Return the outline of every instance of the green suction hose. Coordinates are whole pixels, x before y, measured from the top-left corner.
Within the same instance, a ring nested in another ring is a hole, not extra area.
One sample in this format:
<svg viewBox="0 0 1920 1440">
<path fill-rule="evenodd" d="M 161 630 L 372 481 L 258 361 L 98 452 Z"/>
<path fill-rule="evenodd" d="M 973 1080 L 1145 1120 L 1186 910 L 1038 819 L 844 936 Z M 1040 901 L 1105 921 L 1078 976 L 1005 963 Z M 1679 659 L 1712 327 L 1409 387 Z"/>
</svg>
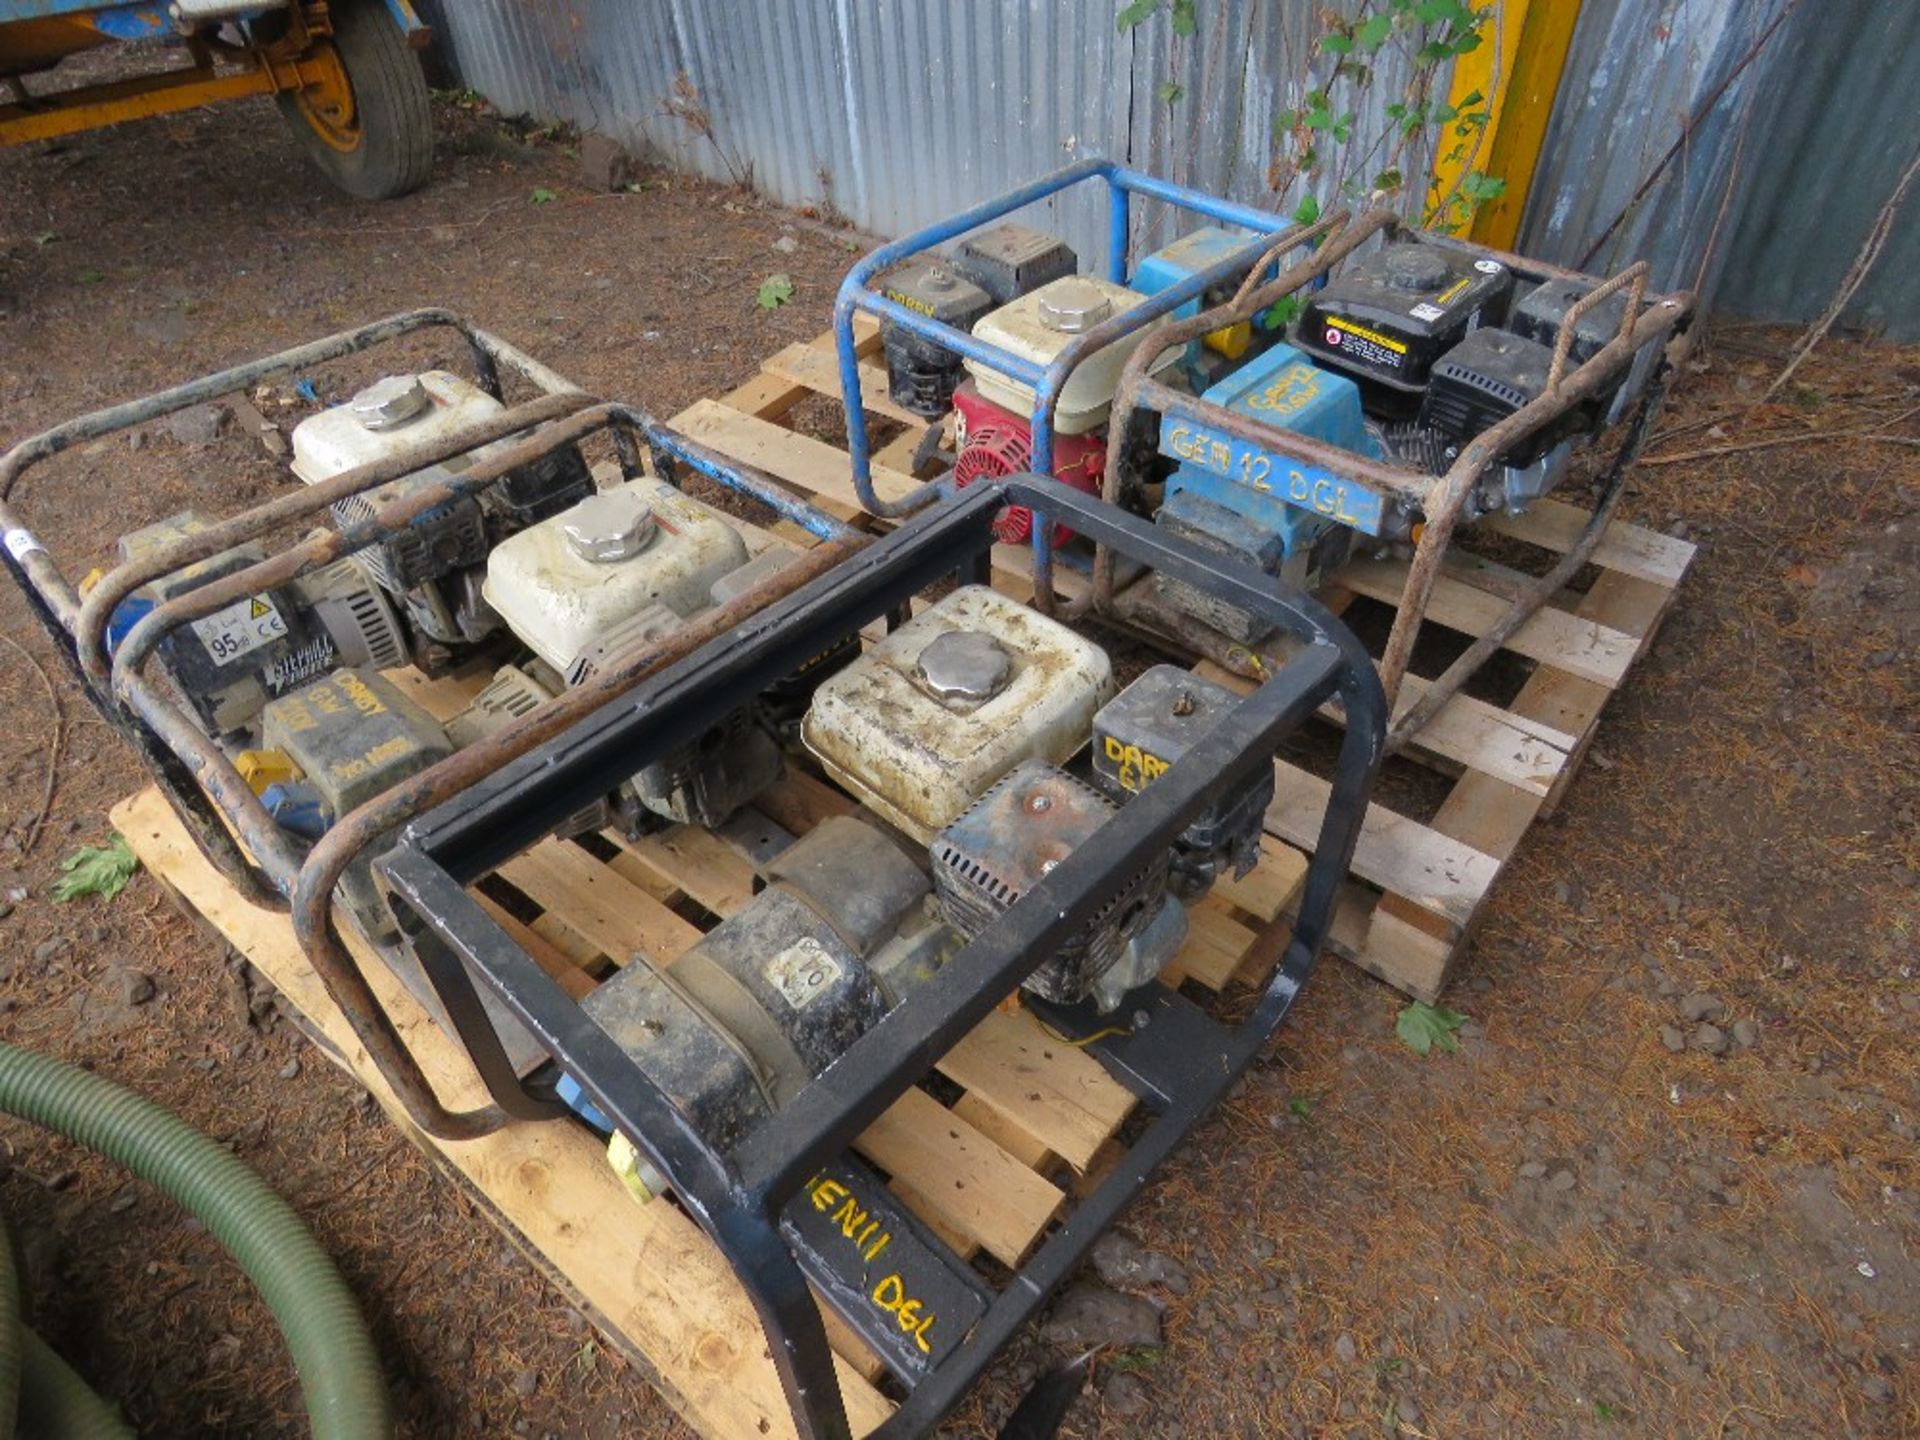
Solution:
<svg viewBox="0 0 1920 1440">
<path fill-rule="evenodd" d="M 134 1440 L 135 1430 L 126 1423 L 115 1406 L 95 1393 L 33 1330 L 18 1326 L 15 1332 L 22 1363 L 18 1402 L 19 1431 L 27 1437 L 58 1437 L 62 1440 Z"/>
<path fill-rule="evenodd" d="M 163 1109 L 124 1088 L 77 1068 L 0 1042 L 0 1110 L 57 1132 L 121 1164 L 170 1196 L 201 1221 L 236 1260 L 264 1297 L 288 1343 L 304 1389 L 314 1440 L 374 1440 L 392 1433 L 385 1382 L 355 1299 L 325 1252 L 285 1202 L 235 1156 Z M 10 1369 L 20 1385 L 23 1358 L 37 1393 L 48 1380 L 17 1322 L 17 1281 L 13 1284 L 16 1323 L 0 1338 L 0 1387 Z M 87 1428 L 73 1433 L 104 1437 L 128 1432 Z"/>
<path fill-rule="evenodd" d="M 22 1376 L 22 1360 L 20 1344 L 21 1314 L 19 1275 L 10 1238 L 0 1225 L 0 1440 L 13 1440 Z"/>
</svg>

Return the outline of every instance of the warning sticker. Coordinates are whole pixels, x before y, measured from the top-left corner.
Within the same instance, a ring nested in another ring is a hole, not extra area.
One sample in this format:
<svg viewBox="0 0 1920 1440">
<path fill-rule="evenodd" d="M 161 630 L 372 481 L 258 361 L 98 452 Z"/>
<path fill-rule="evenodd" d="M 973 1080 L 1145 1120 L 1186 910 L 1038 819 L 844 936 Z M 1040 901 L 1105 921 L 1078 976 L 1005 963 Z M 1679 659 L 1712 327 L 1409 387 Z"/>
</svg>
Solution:
<svg viewBox="0 0 1920 1440">
<path fill-rule="evenodd" d="M 1356 361 L 1390 369 L 1399 369 L 1403 364 L 1407 349 L 1405 343 L 1384 334 L 1336 317 L 1328 317 L 1323 339 L 1328 346 L 1337 348 Z"/>
<path fill-rule="evenodd" d="M 1445 311 L 1439 306 L 1424 302 L 1412 306 L 1409 312 L 1413 318 L 1428 322 L 1436 321 L 1444 317 Z"/>
<path fill-rule="evenodd" d="M 765 978 L 795 1010 L 801 1010 L 828 992 L 844 973 L 842 964 L 816 940 L 806 936 L 777 954 L 762 967 Z"/>
<path fill-rule="evenodd" d="M 192 623 L 191 628 L 215 663 L 224 665 L 288 635 L 284 619 L 271 600 L 262 595 L 238 601 Z"/>
<path fill-rule="evenodd" d="M 6 551 L 17 561 L 24 561 L 27 554 L 37 551 L 44 552 L 44 547 L 32 533 L 23 527 L 14 527 L 6 530 L 4 534 L 4 543 Z"/>
</svg>

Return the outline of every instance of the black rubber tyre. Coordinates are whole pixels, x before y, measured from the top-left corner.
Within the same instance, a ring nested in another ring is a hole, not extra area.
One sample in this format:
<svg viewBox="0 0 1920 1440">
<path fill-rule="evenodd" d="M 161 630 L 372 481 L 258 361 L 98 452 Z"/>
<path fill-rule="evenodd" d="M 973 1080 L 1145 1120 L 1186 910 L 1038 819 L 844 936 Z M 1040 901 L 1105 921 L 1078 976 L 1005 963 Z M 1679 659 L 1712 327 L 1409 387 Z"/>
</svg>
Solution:
<svg viewBox="0 0 1920 1440">
<path fill-rule="evenodd" d="M 433 150 L 432 116 L 429 92 L 420 64 L 382 0 L 335 0 L 331 7 L 334 45 L 351 86 L 358 125 L 358 144 L 345 150 L 319 133 L 295 94 L 281 93 L 276 99 L 306 156 L 337 186 L 355 197 L 378 200 L 398 197 L 421 187 L 430 178 Z"/>
</svg>

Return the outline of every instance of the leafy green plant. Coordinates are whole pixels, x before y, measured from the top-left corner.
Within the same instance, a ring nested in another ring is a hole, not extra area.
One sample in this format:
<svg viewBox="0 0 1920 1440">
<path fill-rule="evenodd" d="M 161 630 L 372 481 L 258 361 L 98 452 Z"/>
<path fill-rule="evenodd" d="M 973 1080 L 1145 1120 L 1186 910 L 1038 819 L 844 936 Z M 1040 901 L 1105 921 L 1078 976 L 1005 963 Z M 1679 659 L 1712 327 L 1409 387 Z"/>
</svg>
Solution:
<svg viewBox="0 0 1920 1440">
<path fill-rule="evenodd" d="M 557 198 L 554 191 L 545 187 L 536 187 L 531 191 L 530 202 L 535 205 L 541 205 L 551 203 Z"/>
<path fill-rule="evenodd" d="M 1102 1367 L 1114 1372 L 1125 1373 L 1150 1369 L 1162 1364 L 1166 1353 L 1160 1348 L 1136 1346 L 1118 1350 L 1104 1356 L 1099 1360 Z"/>
<path fill-rule="evenodd" d="M 105 846 L 82 846 L 59 864 L 66 877 L 53 884 L 50 894 L 55 901 L 64 903 L 93 893 L 110 900 L 123 890 L 140 863 L 122 836 L 116 831 Z"/>
<path fill-rule="evenodd" d="M 755 298 L 756 305 L 763 309 L 770 310 L 776 309 L 789 301 L 794 293 L 794 286 L 790 276 L 784 273 L 775 273 L 763 279 L 758 286 Z"/>
<path fill-rule="evenodd" d="M 1397 1016 L 1395 1030 L 1399 1039 L 1417 1054 L 1425 1056 L 1435 1047 L 1447 1052 L 1458 1051 L 1458 1043 L 1453 1033 L 1463 1025 L 1467 1017 L 1460 1013 L 1416 1001 L 1405 1006 Z"/>
<path fill-rule="evenodd" d="M 1290 1099 L 1287 1107 L 1290 1114 L 1299 1119 L 1304 1120 L 1310 1117 L 1313 1109 L 1313 1102 L 1309 1097 L 1297 1096 Z"/>
<path fill-rule="evenodd" d="M 1358 0 L 1341 10 L 1319 9 L 1323 29 L 1310 46 L 1302 72 L 1286 90 L 1297 99 L 1275 115 L 1267 180 L 1276 195 L 1303 183 L 1311 194 L 1348 203 L 1392 203 L 1411 223 L 1452 233 L 1465 229 L 1479 209 L 1505 192 L 1505 181 L 1475 166 L 1492 114 L 1490 96 L 1476 91 L 1452 103 L 1442 89 L 1454 61 L 1486 44 L 1496 7 L 1464 0 Z M 1124 34 L 1166 12 L 1175 38 L 1171 59 L 1178 64 L 1184 41 L 1198 30 L 1197 0 L 1125 0 L 1118 12 L 1118 28 Z M 1427 181 L 1438 164 L 1454 168 L 1459 178 L 1444 189 Z M 1185 89 L 1169 80 L 1154 91 L 1163 104 L 1184 99 Z M 1387 123 L 1362 134 L 1360 115 L 1378 107 Z M 1384 98 L 1378 90 L 1389 82 L 1399 86 Z"/>
</svg>

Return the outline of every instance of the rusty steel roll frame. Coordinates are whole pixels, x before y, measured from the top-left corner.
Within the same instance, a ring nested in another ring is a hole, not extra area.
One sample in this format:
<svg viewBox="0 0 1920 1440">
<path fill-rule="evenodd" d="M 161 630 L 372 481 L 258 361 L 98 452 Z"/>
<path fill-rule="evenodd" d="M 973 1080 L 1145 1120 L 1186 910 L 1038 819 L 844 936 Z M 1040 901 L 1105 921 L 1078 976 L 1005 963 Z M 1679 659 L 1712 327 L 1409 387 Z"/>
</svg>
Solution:
<svg viewBox="0 0 1920 1440">
<path fill-rule="evenodd" d="M 459 1113 L 443 1106 L 341 938 L 331 902 L 343 872 L 396 827 L 542 744 L 587 714 L 829 569 L 864 544 L 867 537 L 789 494 L 763 472 L 726 460 L 632 406 L 601 402 L 512 345 L 443 310 L 410 311 L 78 418 L 21 441 L 0 458 L 0 518 L 7 568 L 102 717 L 135 747 L 204 854 L 255 903 L 291 911 L 297 937 L 323 983 L 415 1125 L 443 1138 L 476 1138 L 531 1110 L 494 1104 Z M 609 432 L 625 474 L 636 473 L 643 445 L 667 476 L 682 464 L 793 519 L 826 541 L 724 606 L 697 617 L 663 642 L 622 651 L 595 677 L 342 816 L 305 857 L 298 854 L 234 764 L 146 665 L 168 634 L 239 599 L 272 589 L 389 538 L 414 522 L 536 460 L 602 431 Z M 15 509 L 12 491 L 28 469 L 68 448 L 431 328 L 452 328 L 467 339 L 481 386 L 498 400 L 503 365 L 542 393 L 446 435 L 262 503 L 113 568 L 82 598 Z M 298 521 L 321 516 L 335 503 L 491 444 L 501 448 L 457 473 L 417 486 L 352 522 L 316 531 L 286 549 L 157 605 L 110 651 L 106 629 L 116 606 L 143 586 Z"/>
<path fill-rule="evenodd" d="M 1506 612 L 1398 718 L 1388 737 L 1389 751 L 1402 748 L 1491 655 L 1578 572 L 1600 540 L 1624 490 L 1623 478 L 1647 436 L 1671 372 L 1687 352 L 1695 297 L 1684 291 L 1649 298 L 1644 260 L 1599 284 L 1568 310 L 1559 327 L 1544 393 L 1468 442 L 1442 477 L 1365 457 L 1311 437 L 1288 432 L 1171 388 L 1150 376 L 1158 355 L 1218 329 L 1243 321 L 1316 283 L 1373 236 L 1408 239 L 1499 263 L 1523 278 L 1591 280 L 1575 271 L 1459 240 L 1411 230 L 1391 211 L 1375 210 L 1355 220 L 1344 210 L 1276 238 L 1232 299 L 1155 331 L 1133 349 L 1123 369 L 1113 405 L 1110 434 L 1126 434 L 1138 411 L 1176 412 L 1234 437 L 1346 475 L 1423 519 L 1394 622 L 1378 667 L 1389 705 L 1394 707 L 1441 563 L 1480 479 L 1500 455 L 1620 379 L 1650 345 L 1664 347 L 1602 480 L 1600 497 L 1580 536 L 1549 572 L 1512 592 Z M 1068 610 L 1069 616 L 1093 611 L 1165 635 L 1251 678 L 1264 679 L 1267 667 L 1258 654 L 1191 618 L 1176 614 L 1139 584 L 1121 585 L 1112 553 L 1097 546 L 1090 590 Z M 1629 294 L 1618 333 L 1581 365 L 1567 371 L 1576 328 L 1586 314 L 1624 288 Z M 1124 446 L 1109 447 L 1101 496 L 1110 503 L 1125 504 L 1129 487 Z M 1256 284 L 1253 278 L 1291 251 L 1310 245 L 1311 254 L 1270 281 Z"/>
</svg>

